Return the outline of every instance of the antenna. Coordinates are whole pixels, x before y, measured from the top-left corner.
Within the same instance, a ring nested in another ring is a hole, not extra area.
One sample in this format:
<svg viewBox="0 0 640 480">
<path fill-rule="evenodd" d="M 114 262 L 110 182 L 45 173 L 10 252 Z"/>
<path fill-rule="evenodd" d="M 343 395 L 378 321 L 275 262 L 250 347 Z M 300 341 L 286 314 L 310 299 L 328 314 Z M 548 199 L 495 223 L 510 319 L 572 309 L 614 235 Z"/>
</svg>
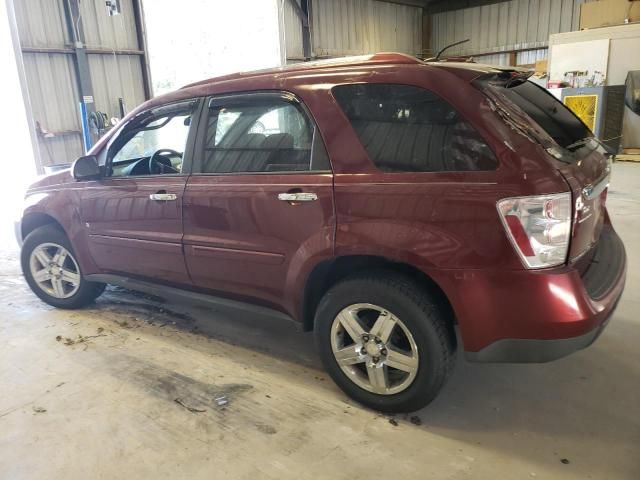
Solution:
<svg viewBox="0 0 640 480">
<path fill-rule="evenodd" d="M 470 41 L 470 39 L 468 38 L 451 44 L 444 47 L 440 50 L 438 52 L 435 57 L 434 57 L 424 60 L 428 62 L 433 61 L 439 61 L 439 59 L 443 52 L 453 47 Z"/>
</svg>

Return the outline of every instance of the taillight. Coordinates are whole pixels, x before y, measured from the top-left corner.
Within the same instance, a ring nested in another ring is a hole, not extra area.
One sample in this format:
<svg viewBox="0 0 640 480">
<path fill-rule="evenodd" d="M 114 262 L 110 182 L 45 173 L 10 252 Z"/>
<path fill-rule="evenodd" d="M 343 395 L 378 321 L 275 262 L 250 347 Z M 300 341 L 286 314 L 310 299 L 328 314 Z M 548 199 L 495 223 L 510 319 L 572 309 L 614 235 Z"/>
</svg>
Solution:
<svg viewBox="0 0 640 480">
<path fill-rule="evenodd" d="M 562 264 L 566 261 L 569 245 L 571 226 L 571 194 L 568 192 L 557 194 L 508 198 L 498 201 L 497 208 L 506 231 L 513 245 L 527 268 L 544 268 Z"/>
</svg>

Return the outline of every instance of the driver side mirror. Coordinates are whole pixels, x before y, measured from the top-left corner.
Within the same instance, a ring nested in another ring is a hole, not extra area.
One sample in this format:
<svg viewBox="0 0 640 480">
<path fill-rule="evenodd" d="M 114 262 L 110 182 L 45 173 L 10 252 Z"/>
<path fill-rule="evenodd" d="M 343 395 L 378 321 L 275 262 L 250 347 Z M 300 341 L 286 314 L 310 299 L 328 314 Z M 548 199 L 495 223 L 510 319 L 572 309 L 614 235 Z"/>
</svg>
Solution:
<svg viewBox="0 0 640 480">
<path fill-rule="evenodd" d="M 79 157 L 72 165 L 72 174 L 75 180 L 80 181 L 92 180 L 99 179 L 102 175 L 102 173 L 97 158 L 93 155 Z"/>
</svg>

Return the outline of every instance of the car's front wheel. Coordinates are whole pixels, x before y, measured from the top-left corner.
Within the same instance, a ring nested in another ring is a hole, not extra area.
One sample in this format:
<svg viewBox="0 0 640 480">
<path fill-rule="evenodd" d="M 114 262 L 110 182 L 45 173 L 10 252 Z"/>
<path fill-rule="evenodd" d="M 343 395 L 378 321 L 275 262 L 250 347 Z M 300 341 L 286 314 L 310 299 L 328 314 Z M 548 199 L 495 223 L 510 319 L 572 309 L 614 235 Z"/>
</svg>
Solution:
<svg viewBox="0 0 640 480">
<path fill-rule="evenodd" d="M 62 231 L 51 224 L 38 228 L 31 232 L 26 238 L 23 245 L 21 255 L 21 264 L 24 276 L 33 292 L 43 301 L 55 307 L 73 309 L 82 307 L 94 301 L 104 290 L 105 284 L 86 281 L 82 276 L 81 269 L 68 239 Z"/>
<path fill-rule="evenodd" d="M 378 272 L 349 278 L 332 287 L 322 299 L 316 313 L 315 333 L 318 346 L 325 367 L 336 383 L 350 396 L 364 405 L 385 412 L 401 412 L 414 411 L 426 405 L 437 395 L 450 373 L 454 357 L 454 340 L 442 310 L 422 288 L 404 276 L 389 272 Z"/>
</svg>

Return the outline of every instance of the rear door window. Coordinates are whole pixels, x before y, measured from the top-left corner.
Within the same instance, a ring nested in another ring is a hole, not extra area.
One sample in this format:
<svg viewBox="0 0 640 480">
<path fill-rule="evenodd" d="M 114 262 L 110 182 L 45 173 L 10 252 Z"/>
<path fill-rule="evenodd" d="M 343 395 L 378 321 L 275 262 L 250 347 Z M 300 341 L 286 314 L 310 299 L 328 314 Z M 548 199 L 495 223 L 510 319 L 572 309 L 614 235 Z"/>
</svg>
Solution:
<svg viewBox="0 0 640 480">
<path fill-rule="evenodd" d="M 209 111 L 207 134 L 204 149 L 203 163 L 201 169 L 202 173 L 277 173 L 328 170 L 328 158 L 320 146 L 321 140 L 317 134 L 315 127 L 300 105 L 277 96 L 252 96 L 228 99 L 214 100 Z"/>
<path fill-rule="evenodd" d="M 426 172 L 494 170 L 497 166 L 496 157 L 479 133 L 447 102 L 430 91 L 415 86 L 386 84 L 360 84 L 333 87 L 332 93 L 350 122 L 370 158 L 379 170 L 390 172 Z"/>
</svg>

